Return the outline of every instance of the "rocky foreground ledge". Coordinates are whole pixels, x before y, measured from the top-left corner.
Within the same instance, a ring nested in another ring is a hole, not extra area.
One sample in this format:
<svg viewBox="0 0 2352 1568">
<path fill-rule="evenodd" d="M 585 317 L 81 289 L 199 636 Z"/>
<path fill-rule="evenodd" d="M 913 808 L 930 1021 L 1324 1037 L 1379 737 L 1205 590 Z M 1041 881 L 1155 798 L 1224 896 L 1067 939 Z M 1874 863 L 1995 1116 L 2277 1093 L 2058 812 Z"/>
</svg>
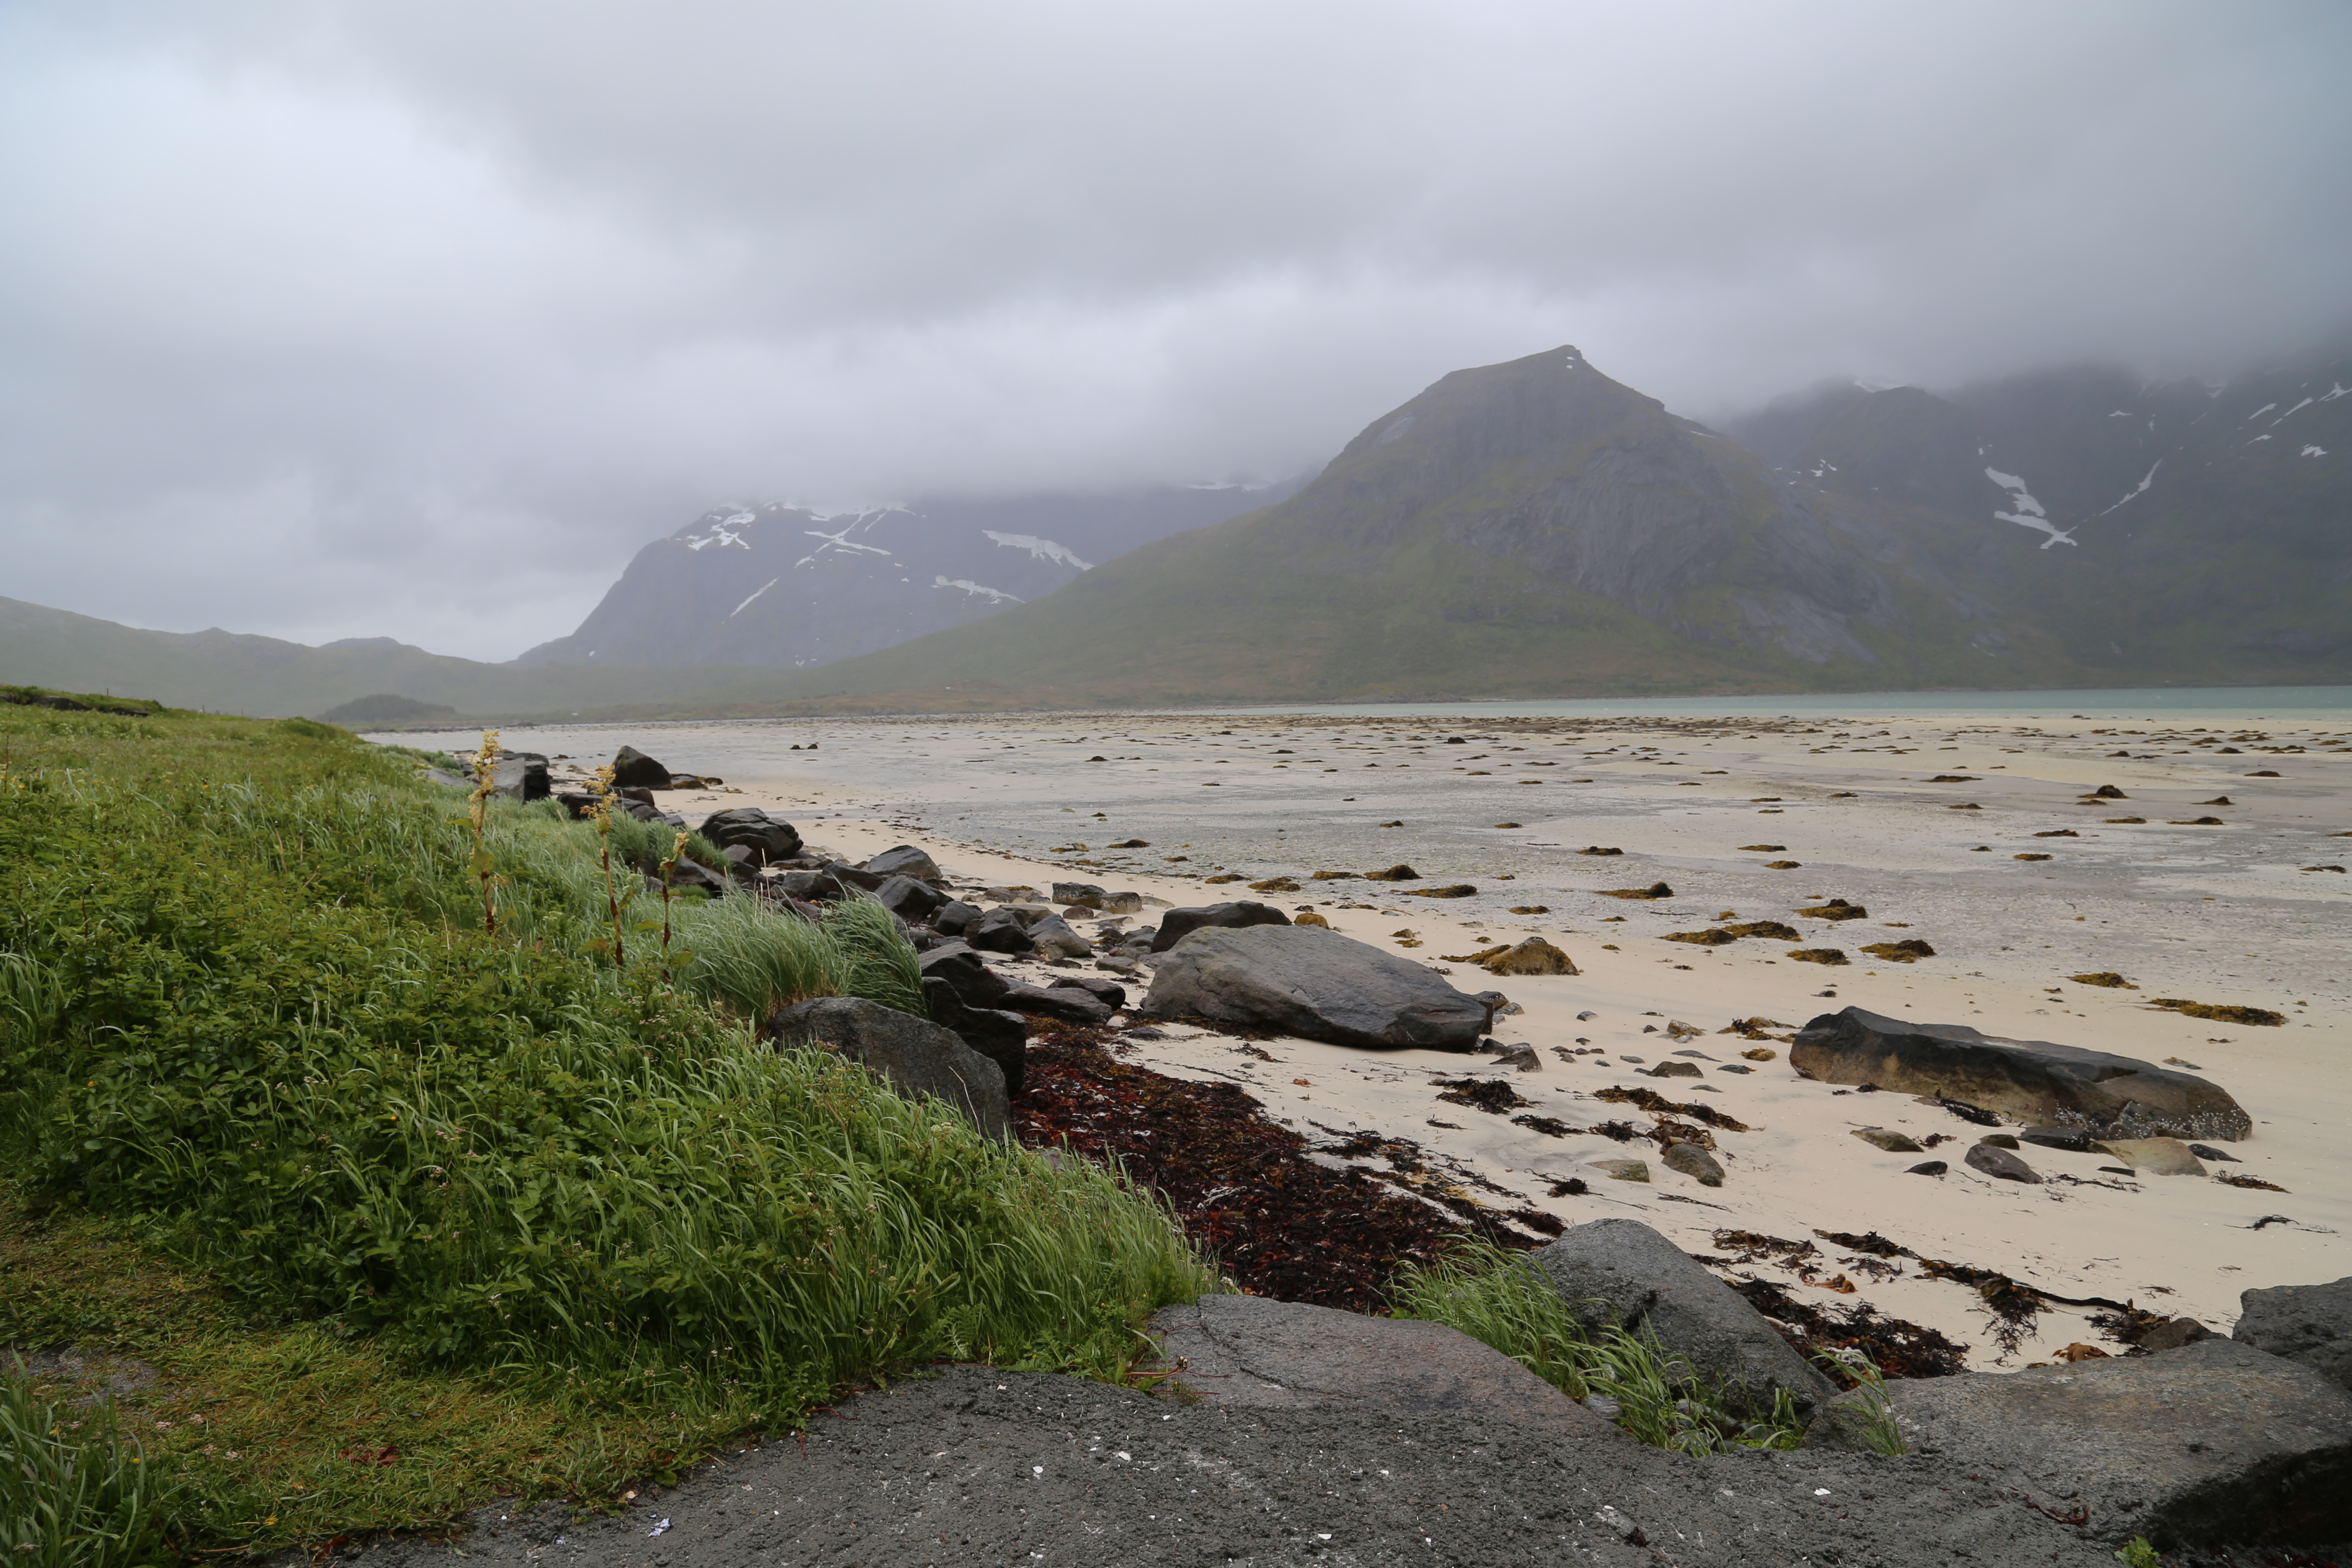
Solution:
<svg viewBox="0 0 2352 1568">
<path fill-rule="evenodd" d="M 624 1516 L 577 1523 L 551 1506 L 518 1517 L 490 1509 L 461 1544 L 404 1540 L 371 1550 L 377 1563 L 576 1563 L 581 1568 L 733 1568 L 740 1564 L 1054 1563 L 1171 1568 L 1239 1563 L 1475 1565 L 1842 1564 L 1855 1568 L 1940 1568 L 1954 1563 L 2114 1568 L 2116 1543 L 2085 1515 L 2077 1488 L 2021 1489 L 2009 1477 L 1931 1453 L 1895 1459 L 1820 1448 L 1686 1458 L 1641 1446 L 1597 1422 L 1580 1429 L 1466 1408 L 1404 1413 L 1371 1402 L 1307 1398 L 1286 1408 L 1210 1401 L 1191 1405 L 1062 1376 L 948 1367 L 816 1416 L 804 1445 L 785 1437 L 727 1454 L 677 1488 L 645 1496 Z M 2326 1564 L 2342 1556 L 2308 1545 L 2297 1552 L 2172 1550 L 2165 1561 L 2183 1564 Z M 2180 1413 L 2114 1436 L 2118 1444 L 2195 1443 L 2193 1417 Z"/>
</svg>

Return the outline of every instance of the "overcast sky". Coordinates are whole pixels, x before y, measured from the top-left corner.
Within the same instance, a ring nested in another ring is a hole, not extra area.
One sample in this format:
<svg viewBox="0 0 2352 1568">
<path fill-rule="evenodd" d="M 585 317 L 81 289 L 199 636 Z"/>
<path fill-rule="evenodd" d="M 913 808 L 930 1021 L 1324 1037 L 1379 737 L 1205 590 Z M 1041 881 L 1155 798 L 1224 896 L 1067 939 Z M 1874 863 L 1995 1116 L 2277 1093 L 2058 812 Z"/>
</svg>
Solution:
<svg viewBox="0 0 2352 1568">
<path fill-rule="evenodd" d="M 311 641 L 377 634 L 490 659 L 572 629 L 638 545 L 737 497 L 815 502 L 1297 471 L 1446 371 L 1575 342 L 1605 372 L 1703 418 L 1834 373 L 1932 384 L 2088 356 L 2197 374 L 2308 347 L 2352 320 L 2352 5 L 2319 4 L 1582 5 L 1556 0 L 790 4 L 779 0 L 0 0 L 0 595 L 166 630 L 220 626 Z"/>
</svg>

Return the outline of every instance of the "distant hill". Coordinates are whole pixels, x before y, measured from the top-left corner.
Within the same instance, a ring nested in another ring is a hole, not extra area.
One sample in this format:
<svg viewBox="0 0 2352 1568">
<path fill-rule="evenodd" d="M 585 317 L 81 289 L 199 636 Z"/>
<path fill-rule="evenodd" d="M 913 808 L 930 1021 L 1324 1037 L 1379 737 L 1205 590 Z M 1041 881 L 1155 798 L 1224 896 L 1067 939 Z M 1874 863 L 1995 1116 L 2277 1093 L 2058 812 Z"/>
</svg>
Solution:
<svg viewBox="0 0 2352 1568">
<path fill-rule="evenodd" d="M 388 638 L 351 639 L 323 647 L 213 629 L 190 635 L 148 630 L 0 597 L 0 681 L 153 698 L 173 707 L 247 713 L 261 717 L 324 716 L 362 698 L 410 702 L 469 714 L 562 711 L 681 697 L 753 672 L 728 669 L 677 670 L 558 666 L 533 669 L 435 655 Z"/>
<path fill-rule="evenodd" d="M 697 711 L 783 712 L 859 706 L 955 707 L 1785 690 L 2338 681 L 2352 679 L 2352 366 L 2340 360 L 2221 386 L 2141 383 L 2114 371 L 2077 370 L 1934 395 L 1915 388 L 1818 390 L 1717 431 L 1679 417 L 1564 349 L 1450 375 L 1370 426 L 1298 495 L 1262 511 L 1147 546 L 991 618 L 777 680 L 743 682 Z"/>
<path fill-rule="evenodd" d="M 828 517 L 779 504 L 714 509 L 676 533 L 645 546 L 575 633 L 526 651 L 520 663 L 810 666 L 873 651 L 938 630 L 974 621 L 1052 592 L 1096 565 L 1148 542 L 1223 520 L 1282 499 L 1297 488 L 1296 481 L 1270 488 L 1210 485 L 978 500 L 942 499 Z"/>
</svg>

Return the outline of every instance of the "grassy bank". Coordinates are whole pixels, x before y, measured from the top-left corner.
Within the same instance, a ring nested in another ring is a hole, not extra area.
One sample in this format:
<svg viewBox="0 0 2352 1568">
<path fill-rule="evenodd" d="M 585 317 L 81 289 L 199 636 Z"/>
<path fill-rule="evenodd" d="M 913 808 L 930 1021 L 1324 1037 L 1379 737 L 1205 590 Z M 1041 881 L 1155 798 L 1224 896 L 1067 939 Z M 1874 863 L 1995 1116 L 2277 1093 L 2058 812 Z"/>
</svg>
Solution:
<svg viewBox="0 0 2352 1568">
<path fill-rule="evenodd" d="M 0 1340 L 34 1350 L 69 1343 L 137 1357 L 163 1374 L 140 1407 L 153 1444 L 187 1480 L 177 1518 L 192 1544 L 257 1547 L 445 1519 L 495 1489 L 594 1498 L 743 1427 L 788 1422 L 847 1385 L 943 1356 L 1118 1376 L 1142 1346 L 1135 1327 L 1151 1307 L 1196 1295 L 1208 1279 L 1159 1207 L 1095 1169 L 1061 1169 L 984 1139 L 937 1103 L 908 1103 L 823 1053 L 765 1048 L 752 1027 L 776 1002 L 847 993 L 914 1008 L 913 953 L 870 906 L 814 926 L 732 900 L 673 905 L 667 952 L 646 898 L 614 922 L 611 896 L 643 883 L 627 867 L 608 885 L 595 833 L 544 807 L 493 805 L 485 826 L 499 933 L 488 936 L 462 800 L 415 781 L 414 760 L 301 720 L 268 723 L 168 713 L 139 717 L 0 706 Z"/>
</svg>

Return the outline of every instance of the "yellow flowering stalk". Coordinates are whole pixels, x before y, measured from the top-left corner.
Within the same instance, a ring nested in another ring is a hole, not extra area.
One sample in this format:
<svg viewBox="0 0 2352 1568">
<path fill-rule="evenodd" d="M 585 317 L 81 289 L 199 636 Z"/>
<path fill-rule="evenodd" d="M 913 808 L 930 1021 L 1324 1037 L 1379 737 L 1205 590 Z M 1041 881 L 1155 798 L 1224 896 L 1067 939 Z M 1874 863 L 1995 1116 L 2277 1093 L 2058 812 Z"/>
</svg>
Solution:
<svg viewBox="0 0 2352 1568">
<path fill-rule="evenodd" d="M 622 920 L 623 910 L 637 890 L 634 885 L 625 895 L 616 887 L 614 879 L 610 846 L 610 820 L 613 808 L 615 773 L 611 764 L 600 766 L 591 787 L 597 799 L 592 814 L 600 837 L 601 863 L 608 899 L 608 909 L 612 931 L 610 949 L 615 969 L 625 968 L 625 961 Z"/>
<path fill-rule="evenodd" d="M 474 761 L 475 786 L 470 796 L 467 818 L 473 837 L 473 850 L 468 868 L 481 882 L 486 933 L 495 939 L 498 925 L 493 893 L 495 882 L 494 865 L 485 843 L 488 803 L 495 790 L 495 769 L 502 750 L 497 730 L 485 730 Z"/>
<path fill-rule="evenodd" d="M 664 959 L 663 977 L 666 982 L 669 977 L 669 964 L 671 957 L 672 928 L 671 923 L 672 874 L 689 836 L 686 830 L 678 830 L 675 834 L 670 856 L 660 862 L 661 889 L 663 904 L 662 942 Z"/>
</svg>

